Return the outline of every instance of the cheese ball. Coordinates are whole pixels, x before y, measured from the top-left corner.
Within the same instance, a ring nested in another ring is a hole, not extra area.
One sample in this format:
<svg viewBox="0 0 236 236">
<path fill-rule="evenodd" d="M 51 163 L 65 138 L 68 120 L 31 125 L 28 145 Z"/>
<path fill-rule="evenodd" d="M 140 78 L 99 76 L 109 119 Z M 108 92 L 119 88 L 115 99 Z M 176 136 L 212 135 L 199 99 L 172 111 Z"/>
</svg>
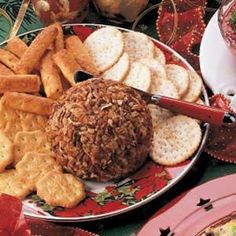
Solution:
<svg viewBox="0 0 236 236">
<path fill-rule="evenodd" d="M 131 88 L 115 81 L 95 78 L 79 83 L 67 90 L 54 105 L 52 111 L 48 124 L 47 131 L 47 135 L 50 142 L 52 151 L 59 162 L 65 170 L 83 179 L 103 182 L 125 178 L 142 166 L 146 159 L 150 150 L 153 134 L 153 130 L 150 112 L 145 101 L 141 97 L 138 92 Z"/>
</svg>

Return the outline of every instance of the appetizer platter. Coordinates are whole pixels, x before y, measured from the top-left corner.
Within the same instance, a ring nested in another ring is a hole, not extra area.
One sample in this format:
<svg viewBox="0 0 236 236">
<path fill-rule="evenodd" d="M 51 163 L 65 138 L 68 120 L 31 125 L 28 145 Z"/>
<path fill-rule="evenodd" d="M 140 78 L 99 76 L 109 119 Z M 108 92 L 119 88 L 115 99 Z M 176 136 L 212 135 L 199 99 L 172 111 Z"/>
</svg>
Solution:
<svg viewBox="0 0 236 236">
<path fill-rule="evenodd" d="M 161 195 L 175 184 L 189 171 L 200 155 L 207 137 L 208 125 L 189 117 L 177 114 L 154 105 L 146 104 L 138 92 L 134 88 L 154 94 L 158 94 L 195 103 L 208 105 L 208 98 L 200 77 L 184 59 L 165 45 L 141 33 L 108 26 L 75 24 L 62 26 L 56 23 L 44 29 L 27 33 L 2 44 L 0 50 L 0 91 L 2 95 L 0 103 L 0 192 L 18 197 L 23 200 L 24 215 L 51 221 L 86 221 L 108 217 L 129 211 L 142 205 Z M 87 79 L 88 74 L 92 75 L 94 79 Z"/>
</svg>

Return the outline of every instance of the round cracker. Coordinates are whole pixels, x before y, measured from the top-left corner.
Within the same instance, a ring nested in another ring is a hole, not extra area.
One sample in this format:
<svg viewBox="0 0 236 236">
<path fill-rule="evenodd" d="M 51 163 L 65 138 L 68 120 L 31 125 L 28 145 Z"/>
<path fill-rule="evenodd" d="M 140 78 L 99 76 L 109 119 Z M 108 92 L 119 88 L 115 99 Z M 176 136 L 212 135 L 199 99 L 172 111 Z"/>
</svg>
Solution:
<svg viewBox="0 0 236 236">
<path fill-rule="evenodd" d="M 139 62 L 145 65 L 150 69 L 152 74 L 152 78 L 150 90 L 155 90 L 160 84 L 160 80 L 165 80 L 167 77 L 164 65 L 159 62 L 158 60 L 150 58 L 144 58 L 140 60 L 139 61 Z"/>
<path fill-rule="evenodd" d="M 167 121 L 161 124 L 158 128 L 154 129 L 154 134 L 152 146 L 150 155 L 153 160 L 159 164 L 164 165 L 172 166 L 182 162 L 190 158 L 197 149 L 201 141 L 201 129 L 198 123 L 193 119 L 182 115 L 178 115 L 168 119 Z"/>
<path fill-rule="evenodd" d="M 177 99 L 181 98 L 180 97 L 176 87 L 171 81 L 166 79 L 167 80 L 160 80 L 159 82 L 159 86 L 156 87 L 152 86 L 150 92 L 153 94 L 158 94 L 169 97 Z"/>
<path fill-rule="evenodd" d="M 133 62 L 131 65 L 129 73 L 123 82 L 126 85 L 148 92 L 151 84 L 151 72 L 149 68 L 141 63 L 137 62 Z"/>
<path fill-rule="evenodd" d="M 164 53 L 160 48 L 156 47 L 155 46 L 155 51 L 154 58 L 164 65 L 166 64 L 166 58 Z"/>
<path fill-rule="evenodd" d="M 137 61 L 143 58 L 154 58 L 155 51 L 155 47 L 153 43 L 149 38 L 149 37 L 142 33 L 136 32 L 125 32 L 124 34 L 123 32 L 124 40 L 124 51 L 127 52 L 132 62 Z"/>
<path fill-rule="evenodd" d="M 187 92 L 182 99 L 186 101 L 193 102 L 197 101 L 201 93 L 201 91 L 203 84 L 201 77 L 195 72 L 193 71 L 188 71 L 189 77 L 189 81 L 190 81 L 188 90 Z"/>
<path fill-rule="evenodd" d="M 105 27 L 97 30 L 90 35 L 88 37 L 85 41 L 84 44 L 92 58 L 94 64 L 100 72 L 103 72 L 113 66 L 119 59 L 123 52 L 124 47 L 124 43 L 122 34 L 119 30 L 112 27 Z"/>
<path fill-rule="evenodd" d="M 179 95 L 182 96 L 187 92 L 189 85 L 189 77 L 188 73 L 186 69 L 178 65 L 172 64 L 167 64 L 166 67 L 167 79 L 171 80 L 175 85 L 177 88 Z"/>
<path fill-rule="evenodd" d="M 126 76 L 128 74 L 130 65 L 129 58 L 128 54 L 127 53 L 123 53 L 123 54 L 120 58 L 118 62 L 112 67 L 103 73 L 102 76 L 103 79 L 109 79 L 121 82 Z"/>
<path fill-rule="evenodd" d="M 158 127 L 160 124 L 164 122 L 169 118 L 175 115 L 174 114 L 174 113 L 166 109 L 165 109 L 153 104 L 148 104 L 148 107 L 150 111 L 152 119 L 152 122 L 154 129 Z"/>
</svg>

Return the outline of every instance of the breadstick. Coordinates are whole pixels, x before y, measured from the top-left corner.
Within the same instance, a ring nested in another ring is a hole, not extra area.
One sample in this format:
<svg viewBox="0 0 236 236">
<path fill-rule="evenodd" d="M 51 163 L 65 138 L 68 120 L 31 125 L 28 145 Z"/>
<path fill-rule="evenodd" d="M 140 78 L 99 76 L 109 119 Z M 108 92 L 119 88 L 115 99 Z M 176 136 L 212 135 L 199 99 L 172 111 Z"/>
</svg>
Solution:
<svg viewBox="0 0 236 236">
<path fill-rule="evenodd" d="M 44 88 L 44 90 L 48 98 L 56 99 L 62 94 L 63 90 L 62 83 L 60 77 L 60 75 L 55 65 L 54 64 L 52 57 L 52 53 L 53 52 L 49 51 L 42 60 L 41 69 L 40 68 L 41 78 Z"/>
<path fill-rule="evenodd" d="M 74 74 L 77 70 L 81 69 L 79 65 L 76 61 L 71 53 L 64 49 L 54 55 L 53 58 L 55 63 L 60 69 L 65 78 L 69 81 L 71 85 L 74 85 L 75 83 L 74 78 Z"/>
<path fill-rule="evenodd" d="M 13 75 L 14 73 L 14 72 L 4 65 L 0 63 L 0 75 Z"/>
<path fill-rule="evenodd" d="M 64 49 L 64 36 L 62 28 L 60 24 L 58 23 L 55 24 L 55 25 L 58 30 L 58 33 L 55 40 L 55 51 L 58 52 L 63 49 Z"/>
<path fill-rule="evenodd" d="M 12 70 L 15 71 L 16 71 L 16 66 L 19 61 L 19 60 L 15 55 L 8 51 L 1 48 L 0 49 L 0 62 L 1 62 Z"/>
<path fill-rule="evenodd" d="M 18 37 L 14 37 L 14 38 L 10 40 L 7 44 L 6 49 L 15 55 L 19 58 L 21 58 L 27 49 L 28 47 L 25 42 Z"/>
<path fill-rule="evenodd" d="M 82 42 L 79 37 L 74 35 L 69 37 L 65 40 L 66 45 L 66 49 L 73 54 L 74 57 L 77 62 L 82 68 L 84 70 L 88 72 L 92 75 L 96 77 L 97 76 L 99 76 L 99 72 L 94 64 L 95 63 L 93 63 L 88 51 Z"/>
<path fill-rule="evenodd" d="M 15 92 L 38 92 L 40 89 L 40 80 L 39 76 L 35 75 L 0 75 L 0 93 L 3 93 L 8 91 Z"/>
<path fill-rule="evenodd" d="M 19 61 L 16 66 L 16 73 L 19 74 L 27 74 L 31 72 L 37 64 L 44 53 L 51 44 L 55 39 L 57 35 L 58 29 L 54 26 L 50 26 L 46 28 L 41 32 L 38 35 L 27 49 L 24 54 Z"/>
<path fill-rule="evenodd" d="M 24 54 L 28 47 L 24 41 L 17 37 L 16 37 L 12 39 L 8 42 L 8 43 L 6 47 L 6 49 L 15 55 L 19 58 L 21 58 Z M 40 70 L 40 61 L 38 62 L 37 63 L 34 68 L 35 69 L 38 71 Z"/>
<path fill-rule="evenodd" d="M 10 92 L 6 92 L 2 98 L 2 101 L 4 105 L 12 108 L 26 112 L 32 113 L 45 116 L 49 116 L 51 112 L 51 108 L 54 102 L 54 101 L 50 99 L 27 94 L 23 93 Z"/>
</svg>

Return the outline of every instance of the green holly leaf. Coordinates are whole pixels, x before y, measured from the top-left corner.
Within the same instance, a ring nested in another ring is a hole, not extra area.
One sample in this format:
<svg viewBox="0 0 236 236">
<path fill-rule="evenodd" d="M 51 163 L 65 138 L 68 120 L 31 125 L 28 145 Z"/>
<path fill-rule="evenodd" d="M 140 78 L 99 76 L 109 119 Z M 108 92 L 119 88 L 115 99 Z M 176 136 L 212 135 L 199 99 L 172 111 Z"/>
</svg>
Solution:
<svg viewBox="0 0 236 236">
<path fill-rule="evenodd" d="M 109 192 L 105 191 L 100 193 L 93 199 L 100 204 L 104 204 L 105 201 L 112 196 Z"/>
<path fill-rule="evenodd" d="M 49 205 L 42 199 L 37 195 L 32 195 L 32 197 L 31 197 L 34 202 L 35 202 L 37 206 L 41 208 L 43 210 L 49 213 L 49 214 L 53 214 L 53 213 L 55 209 L 55 207 Z"/>
<path fill-rule="evenodd" d="M 137 190 L 136 188 L 132 188 L 131 186 L 122 186 L 118 188 L 118 192 L 124 194 L 126 196 L 133 196 Z"/>
</svg>

